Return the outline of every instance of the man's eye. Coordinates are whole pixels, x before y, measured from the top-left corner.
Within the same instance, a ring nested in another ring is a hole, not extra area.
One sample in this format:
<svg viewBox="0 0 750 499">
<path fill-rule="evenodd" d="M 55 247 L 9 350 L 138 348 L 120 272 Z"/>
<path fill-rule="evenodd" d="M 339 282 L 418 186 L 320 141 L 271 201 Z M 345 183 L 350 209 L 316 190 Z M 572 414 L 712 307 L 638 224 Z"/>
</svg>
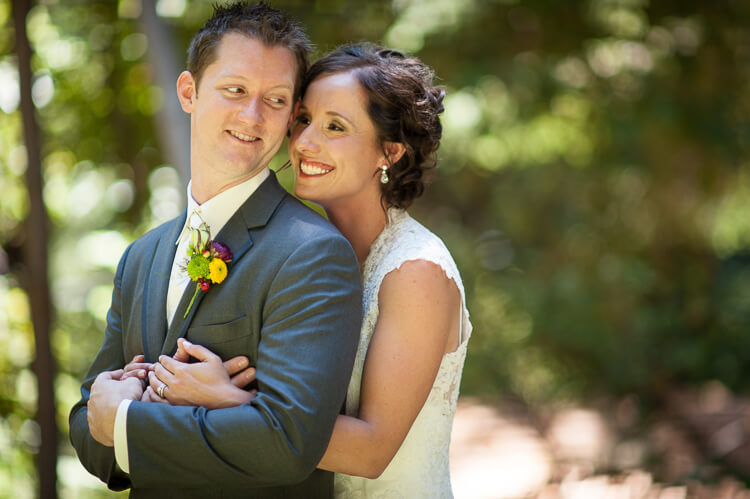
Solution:
<svg viewBox="0 0 750 499">
<path fill-rule="evenodd" d="M 272 97 L 270 96 L 265 99 L 268 104 L 272 107 L 276 109 L 282 109 L 286 107 L 287 101 L 284 97 Z"/>
<path fill-rule="evenodd" d="M 234 94 L 238 94 L 242 93 L 243 90 L 239 87 L 226 87 L 226 90 L 230 93 Z"/>
</svg>

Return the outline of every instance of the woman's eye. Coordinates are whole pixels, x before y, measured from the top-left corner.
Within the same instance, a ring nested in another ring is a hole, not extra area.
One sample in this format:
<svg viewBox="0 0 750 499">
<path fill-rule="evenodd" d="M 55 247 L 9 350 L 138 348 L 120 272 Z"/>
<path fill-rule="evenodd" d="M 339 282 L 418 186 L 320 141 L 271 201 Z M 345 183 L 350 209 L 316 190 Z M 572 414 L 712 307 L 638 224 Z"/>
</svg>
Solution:
<svg viewBox="0 0 750 499">
<path fill-rule="evenodd" d="M 303 125 L 308 125 L 310 124 L 310 120 L 307 116 L 301 115 L 302 116 L 298 116 L 296 119 L 297 122 Z"/>
<path fill-rule="evenodd" d="M 242 89 L 239 87 L 226 87 L 226 89 L 229 93 L 234 94 L 238 94 L 238 95 L 242 93 Z"/>
<path fill-rule="evenodd" d="M 340 132 L 340 131 L 344 131 L 343 127 L 336 123 L 332 123 L 328 125 L 329 130 Z"/>
</svg>

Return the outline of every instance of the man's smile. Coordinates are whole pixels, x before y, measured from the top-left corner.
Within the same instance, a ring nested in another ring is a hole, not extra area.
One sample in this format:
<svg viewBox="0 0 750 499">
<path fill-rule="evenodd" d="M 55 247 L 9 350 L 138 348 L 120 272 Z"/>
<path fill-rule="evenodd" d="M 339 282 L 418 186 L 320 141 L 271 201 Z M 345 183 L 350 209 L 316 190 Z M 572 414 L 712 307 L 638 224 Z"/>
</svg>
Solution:
<svg viewBox="0 0 750 499">
<path fill-rule="evenodd" d="M 258 137 L 254 136 L 246 135 L 239 132 L 233 130 L 229 130 L 228 133 L 234 137 L 244 142 L 254 142 L 260 140 Z"/>
</svg>

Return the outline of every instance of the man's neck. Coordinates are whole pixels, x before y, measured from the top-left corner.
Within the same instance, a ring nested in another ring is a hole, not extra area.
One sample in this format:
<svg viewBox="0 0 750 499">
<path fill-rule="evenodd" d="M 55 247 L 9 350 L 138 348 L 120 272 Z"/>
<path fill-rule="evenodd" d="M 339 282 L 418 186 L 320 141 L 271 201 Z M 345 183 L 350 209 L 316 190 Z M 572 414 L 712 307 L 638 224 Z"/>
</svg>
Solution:
<svg viewBox="0 0 750 499">
<path fill-rule="evenodd" d="M 209 175 L 191 174 L 191 193 L 194 200 L 200 205 L 225 191 L 254 177 L 264 170 L 262 168 L 255 171 L 250 174 L 232 179 L 217 179 L 213 178 Z"/>
</svg>

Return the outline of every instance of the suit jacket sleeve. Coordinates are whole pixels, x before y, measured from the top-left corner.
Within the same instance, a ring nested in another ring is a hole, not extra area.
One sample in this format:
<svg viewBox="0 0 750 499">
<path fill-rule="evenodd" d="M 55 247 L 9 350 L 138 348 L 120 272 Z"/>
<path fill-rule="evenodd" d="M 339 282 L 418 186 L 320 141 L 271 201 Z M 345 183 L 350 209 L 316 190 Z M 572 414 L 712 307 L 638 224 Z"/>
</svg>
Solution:
<svg viewBox="0 0 750 499">
<path fill-rule="evenodd" d="M 105 338 L 102 346 L 86 376 L 81 388 L 82 399 L 73 406 L 69 416 L 70 439 L 84 467 L 91 473 L 98 477 L 114 490 L 123 490 L 130 486 L 129 478 L 116 464 L 113 447 L 107 447 L 94 440 L 90 433 L 87 418 L 87 403 L 89 399 L 91 386 L 99 373 L 119 369 L 126 365 L 123 357 L 122 338 L 121 292 L 125 263 L 131 246 L 124 253 L 119 263 L 115 276 L 111 306 L 108 312 L 105 333 Z"/>
<path fill-rule="evenodd" d="M 342 406 L 351 372 L 361 324 L 361 279 L 353 251 L 344 238 L 331 236 L 305 242 L 292 252 L 274 278 L 265 301 L 257 362 L 258 395 L 250 404 L 219 410 L 133 402 L 129 408 L 127 424 L 131 479 L 134 487 L 199 487 L 220 484 L 224 487 L 266 487 L 301 482 L 315 469 L 327 446 L 335 420 Z"/>
</svg>

